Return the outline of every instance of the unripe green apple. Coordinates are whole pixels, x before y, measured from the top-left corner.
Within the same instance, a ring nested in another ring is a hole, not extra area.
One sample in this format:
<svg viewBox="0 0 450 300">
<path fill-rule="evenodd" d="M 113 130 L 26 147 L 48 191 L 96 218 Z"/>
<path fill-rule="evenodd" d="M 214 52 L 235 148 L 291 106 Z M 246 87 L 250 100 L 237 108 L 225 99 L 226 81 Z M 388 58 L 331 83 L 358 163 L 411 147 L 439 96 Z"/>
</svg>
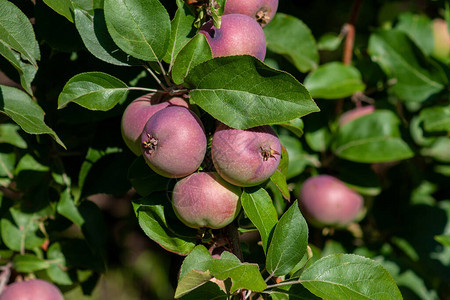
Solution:
<svg viewBox="0 0 450 300">
<path fill-rule="evenodd" d="M 0 300 L 64 300 L 63 296 L 59 289 L 54 285 L 46 281 L 39 279 L 32 280 L 20 282 L 16 282 L 7 286 L 6 290 L 0 295 Z"/>
<path fill-rule="evenodd" d="M 363 208 L 363 197 L 349 188 L 340 180 L 332 176 L 326 175 L 320 175 L 307 179 L 302 185 L 299 197 L 299 204 L 305 216 L 313 225 L 321 227 L 326 226 L 344 227 L 357 219 Z"/>
<path fill-rule="evenodd" d="M 226 182 L 215 172 L 202 172 L 195 173 L 179 181 L 175 186 L 173 191 L 172 200 L 174 210 L 179 219 L 186 225 L 193 228 L 200 228 L 204 227 L 216 229 L 223 228 L 232 222 L 238 214 L 240 210 L 240 205 L 239 198 L 241 193 L 241 189 Z"/>
</svg>

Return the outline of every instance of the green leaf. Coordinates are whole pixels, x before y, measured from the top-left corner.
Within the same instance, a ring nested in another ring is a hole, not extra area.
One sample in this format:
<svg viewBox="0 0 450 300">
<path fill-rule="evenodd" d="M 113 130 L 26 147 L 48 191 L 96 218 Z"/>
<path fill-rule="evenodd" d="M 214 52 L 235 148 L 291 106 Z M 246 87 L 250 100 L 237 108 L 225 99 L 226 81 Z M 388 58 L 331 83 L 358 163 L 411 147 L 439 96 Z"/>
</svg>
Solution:
<svg viewBox="0 0 450 300">
<path fill-rule="evenodd" d="M 359 91 L 364 91 L 365 87 L 364 83 L 362 81 L 362 77 L 358 69 L 352 66 L 346 65 L 340 62 L 332 62 L 321 65 L 314 71 L 307 75 L 304 81 L 304 84 L 311 94 L 312 98 L 335 99 L 342 98 L 350 96 Z"/>
<path fill-rule="evenodd" d="M 291 75 L 284 72 L 272 69 L 252 56 L 245 55 L 243 56 L 219 57 L 203 63 L 192 69 L 185 80 L 185 84 L 192 89 L 190 93 L 192 101 L 220 121 L 233 128 L 245 129 L 261 125 L 275 124 L 289 121 L 319 110 L 306 89 Z"/>
<path fill-rule="evenodd" d="M 425 109 L 420 112 L 419 117 L 424 123 L 424 127 L 426 131 L 431 132 L 450 132 L 450 106 L 436 106 L 430 107 Z"/>
<path fill-rule="evenodd" d="M 198 288 L 208 282 L 212 277 L 209 271 L 204 272 L 195 270 L 191 270 L 186 276 L 184 276 L 182 280 L 180 280 L 177 286 L 175 293 L 175 298 L 179 298 L 187 294 L 197 288 Z"/>
<path fill-rule="evenodd" d="M 99 72 L 88 72 L 79 74 L 73 77 L 67 82 L 58 98 L 58 109 L 65 107 L 69 102 L 74 102 L 85 108 L 92 110 L 97 110 L 106 111 L 112 109 L 116 104 L 125 100 L 128 93 L 128 88 L 126 84 L 120 80 L 108 74 Z"/>
<path fill-rule="evenodd" d="M 144 1 L 136 0 L 110 0 L 104 2 L 104 8 L 107 28 L 112 38 L 119 47 L 125 52 L 137 58 L 149 61 L 158 61 L 166 54 L 169 44 L 171 28 L 170 18 L 164 6 L 157 0 L 148 0 Z"/>
<path fill-rule="evenodd" d="M 155 198 L 155 193 L 150 196 L 142 199 L 134 203 L 137 218 L 140 226 L 147 236 L 157 243 L 166 250 L 182 255 L 186 255 L 195 247 L 196 239 L 196 230 L 188 228 L 180 223 L 176 218 L 171 207 L 170 202 L 166 199 L 162 202 Z"/>
<path fill-rule="evenodd" d="M 450 162 L 450 138 L 446 136 L 447 137 L 440 137 L 435 140 L 431 146 L 424 148 L 420 149 L 420 153 L 425 156 L 429 156 L 441 162 L 446 162 L 446 163 Z"/>
<path fill-rule="evenodd" d="M 272 21 L 266 26 L 264 28 L 267 44 L 267 48 L 273 52 L 283 55 L 289 60 L 302 72 L 306 72 L 317 68 L 319 61 L 319 56 L 315 40 L 309 28 L 300 20 L 292 16 L 281 13 L 277 13 Z"/>
<path fill-rule="evenodd" d="M 72 5 L 71 0 L 43 0 L 45 4 L 46 4 L 55 11 L 59 14 L 65 17 L 71 22 L 73 23 L 72 10 L 73 9 Z"/>
<path fill-rule="evenodd" d="M 31 84 L 37 72 L 37 67 L 23 61 L 19 52 L 17 52 L 7 45 L 7 44 L 0 40 L 0 54 L 4 56 L 13 66 L 18 72 L 20 77 L 21 85 L 30 95 L 34 94 L 31 88 Z"/>
<path fill-rule="evenodd" d="M 449 247 L 450 247 L 450 234 L 446 234 L 448 235 L 439 235 L 434 237 L 436 241 L 437 241 L 443 245 Z"/>
<path fill-rule="evenodd" d="M 286 176 L 281 170 L 277 169 L 274 174 L 270 177 L 270 180 L 275 184 L 282 194 L 285 199 L 289 201 L 290 199 L 290 194 L 289 190 L 287 186 Z"/>
<path fill-rule="evenodd" d="M 106 26 L 104 13 L 103 9 L 87 10 L 75 5 L 74 11 L 75 23 L 77 29 L 86 47 L 95 57 L 108 63 L 121 66 L 136 65 L 142 64 L 141 62 L 131 57 L 117 47 L 109 33 Z"/>
<path fill-rule="evenodd" d="M 2 183 L 1 181 L 5 182 L 4 186 L 7 186 L 11 181 L 14 177 L 13 173 L 16 160 L 16 154 L 13 152 L 8 153 L 0 152 L 0 184 Z M 4 177 L 6 178 L 1 178 Z M 1 200 L 0 203 L 1 205 Z"/>
<path fill-rule="evenodd" d="M 301 118 L 297 118 L 288 122 L 277 124 L 289 130 L 293 133 L 299 138 L 302 137 L 303 133 L 304 124 Z"/>
<path fill-rule="evenodd" d="M 32 25 L 26 16 L 22 11 L 9 1 L 5 0 L 0 0 L 0 42 L 2 42 L 12 49 L 18 52 L 33 65 L 37 68 L 37 62 L 40 58 L 39 46 L 36 40 Z"/>
<path fill-rule="evenodd" d="M 355 255 L 349 254 L 337 254 L 325 257 L 317 261 L 304 271 L 300 277 L 301 282 L 306 288 L 319 297 L 329 299 L 370 299 L 374 300 L 395 299 L 402 299 L 401 294 L 392 277 L 380 264 L 370 259 Z"/>
<path fill-rule="evenodd" d="M 201 63 L 213 58 L 212 51 L 206 38 L 203 34 L 197 34 L 194 38 L 189 41 L 180 51 L 175 60 L 172 71 L 172 78 L 176 84 L 181 84 L 190 71 L 190 70 Z"/>
<path fill-rule="evenodd" d="M 206 247 L 202 245 L 199 245 L 192 249 L 192 250 L 189 254 L 184 260 L 180 269 L 178 282 L 180 281 L 191 271 L 195 269 L 196 270 L 205 272 L 209 270 L 209 266 L 211 262 L 212 258 Z"/>
<path fill-rule="evenodd" d="M 368 163 L 385 162 L 411 158 L 414 154 L 408 145 L 401 139 L 401 135 L 399 129 L 400 120 L 393 112 L 386 110 L 378 110 L 373 113 L 359 118 L 341 127 L 332 148 L 335 154 L 342 158 L 356 162 Z"/>
<path fill-rule="evenodd" d="M 290 300 L 288 299 L 295 300 L 320 300 L 320 299 L 310 292 L 300 284 L 296 284 L 289 286 L 282 287 L 268 291 L 263 292 L 269 294 L 272 298 L 274 300 Z"/>
<path fill-rule="evenodd" d="M 379 179 L 375 172 L 370 164 L 364 164 L 356 163 L 344 160 L 340 160 L 339 163 L 339 178 L 343 181 L 352 189 L 361 194 L 371 196 L 376 196 L 381 192 L 381 188 Z"/>
<path fill-rule="evenodd" d="M 0 124 L 0 143 L 7 143 L 15 146 L 22 149 L 26 149 L 27 148 L 27 144 L 20 134 L 20 127 L 14 124 L 6 123 L 2 124 Z"/>
<path fill-rule="evenodd" d="M 81 216 L 84 221 L 81 227 L 84 236 L 88 244 L 93 252 L 99 255 L 103 260 L 104 265 L 105 263 L 107 240 L 107 233 L 106 224 L 102 212 L 98 206 L 93 202 L 88 200 L 84 200 L 80 205 L 78 209 Z"/>
<path fill-rule="evenodd" d="M 69 188 L 67 188 L 60 194 L 60 199 L 57 205 L 57 212 L 65 217 L 74 223 L 81 227 L 84 223 L 84 220 L 77 207 L 75 204 Z"/>
<path fill-rule="evenodd" d="M 183 2 L 178 8 L 175 14 L 174 18 L 171 23 L 171 33 L 168 50 L 164 58 L 165 61 L 169 63 L 173 63 L 179 52 L 191 39 L 195 34 L 195 29 L 193 26 L 194 20 L 195 22 L 195 17 L 192 12 L 187 5 Z"/>
<path fill-rule="evenodd" d="M 391 30 L 387 31 L 380 31 L 371 35 L 369 42 L 369 52 L 373 61 L 377 62 L 389 78 L 393 80 L 395 84 L 392 86 L 392 90 L 398 97 L 404 101 L 414 101 L 419 102 L 424 101 L 429 97 L 441 91 L 444 87 L 443 83 L 446 81 L 440 71 L 430 64 L 405 33 L 397 30 Z"/>
<path fill-rule="evenodd" d="M 154 172 L 146 163 L 142 155 L 135 159 L 128 171 L 128 178 L 132 184 L 138 194 L 144 197 L 149 195 L 154 192 L 160 191 L 164 191 L 168 189 L 170 179 L 162 176 Z"/>
<path fill-rule="evenodd" d="M 103 157 L 108 155 L 122 152 L 122 148 L 111 147 L 109 147 L 105 149 L 99 149 L 89 148 L 87 152 L 86 157 L 84 161 L 81 166 L 81 168 L 79 173 L 78 184 L 78 188 L 83 189 L 87 177 L 94 164 L 100 160 Z"/>
<path fill-rule="evenodd" d="M 263 279 L 256 264 L 245 263 L 241 263 L 239 259 L 229 252 L 224 251 L 219 259 L 212 258 L 207 249 L 202 244 L 194 248 L 184 261 L 180 271 L 179 284 L 193 269 L 203 272 L 209 271 L 211 275 L 221 280 L 231 278 L 232 284 L 229 292 L 233 293 L 239 289 L 246 289 L 257 292 L 261 292 L 266 288 L 266 284 Z"/>
<path fill-rule="evenodd" d="M 48 248 L 47 255 L 48 261 L 50 265 L 46 271 L 51 280 L 56 283 L 62 285 L 69 285 L 74 284 L 67 270 L 66 260 L 61 244 L 58 242 L 53 244 Z"/>
<path fill-rule="evenodd" d="M 338 49 L 338 48 L 341 44 L 344 37 L 343 33 L 338 35 L 334 33 L 327 33 L 323 35 L 322 35 L 319 40 L 317 44 L 318 49 L 321 50 L 333 51 Z"/>
<path fill-rule="evenodd" d="M 266 259 L 266 269 L 271 275 L 276 276 L 286 275 L 298 264 L 305 254 L 308 240 L 308 229 L 307 224 L 299 209 L 297 200 L 292 205 L 283 215 L 276 226 L 273 236 L 271 240 Z"/>
<path fill-rule="evenodd" d="M 288 153 L 289 158 L 289 162 L 288 169 L 286 174 L 286 178 L 289 179 L 294 177 L 302 173 L 307 166 L 317 167 L 320 163 L 318 159 L 315 156 L 311 155 L 304 151 L 301 143 L 299 139 L 292 136 L 285 135 L 281 135 L 279 138 L 283 146 L 285 146 Z"/>
<path fill-rule="evenodd" d="M 13 261 L 13 267 L 17 272 L 26 273 L 35 272 L 40 270 L 47 269 L 50 265 L 48 262 L 43 259 L 31 254 L 26 254 L 22 255 L 18 255 L 14 256 Z"/>
<path fill-rule="evenodd" d="M 398 22 L 395 28 L 406 33 L 425 54 L 429 55 L 433 52 L 434 44 L 433 30 L 431 20 L 427 16 L 423 15 L 416 15 L 409 12 L 399 15 Z"/>
<path fill-rule="evenodd" d="M 12 216 L 7 218 L 3 217 L 0 222 L 1 224 L 1 230 L 2 240 L 9 249 L 16 251 L 27 249 L 31 250 L 43 244 L 45 240 L 40 233 L 39 224 L 40 216 L 34 213 L 32 214 L 26 214 L 15 208 L 10 208 L 9 211 Z"/>
<path fill-rule="evenodd" d="M 213 282 L 206 282 L 206 283 L 181 298 L 183 300 L 228 300 L 229 296 L 219 287 L 219 285 Z"/>
<path fill-rule="evenodd" d="M 26 132 L 30 134 L 48 134 L 60 145 L 65 148 L 63 143 L 52 129 L 47 126 L 44 122 L 44 112 L 40 106 L 30 98 L 27 94 L 20 90 L 15 88 L 0 85 L 0 111 L 8 116 L 22 128 Z"/>
<path fill-rule="evenodd" d="M 272 233 L 278 221 L 278 216 L 275 208 L 269 195 L 264 188 L 246 188 L 243 192 L 241 196 L 241 203 L 244 210 L 247 216 L 251 221 L 258 229 L 261 235 L 262 245 L 264 252 L 267 252 L 269 241 Z"/>
</svg>

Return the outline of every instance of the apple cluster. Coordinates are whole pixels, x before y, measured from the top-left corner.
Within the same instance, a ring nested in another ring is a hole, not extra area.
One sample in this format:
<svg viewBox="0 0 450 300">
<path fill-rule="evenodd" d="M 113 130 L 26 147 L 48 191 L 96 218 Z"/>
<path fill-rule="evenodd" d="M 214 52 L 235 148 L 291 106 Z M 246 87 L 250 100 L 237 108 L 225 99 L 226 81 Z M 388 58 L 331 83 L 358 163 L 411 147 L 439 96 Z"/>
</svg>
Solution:
<svg viewBox="0 0 450 300">
<path fill-rule="evenodd" d="M 150 168 L 161 176 L 180 179 L 175 185 L 172 195 L 172 205 L 177 216 L 186 225 L 193 228 L 207 227 L 215 229 L 222 228 L 231 223 L 240 211 L 240 201 L 241 187 L 255 186 L 264 182 L 277 170 L 281 157 L 281 144 L 274 130 L 268 125 L 247 129 L 235 129 L 219 122 L 212 137 L 210 149 L 214 170 L 197 172 L 205 159 L 208 148 L 207 136 L 201 120 L 190 108 L 186 97 L 172 97 L 162 92 L 145 95 L 131 102 L 124 112 L 121 123 L 122 137 L 131 151 L 137 155 L 142 155 Z M 240 55 L 251 55 L 263 61 L 266 51 L 266 42 L 263 28 L 273 17 L 277 10 L 278 0 L 254 0 L 248 1 L 228 0 L 225 6 L 220 29 L 215 27 L 211 19 L 200 28 L 199 32 L 205 36 L 212 50 L 213 57 Z"/>
</svg>

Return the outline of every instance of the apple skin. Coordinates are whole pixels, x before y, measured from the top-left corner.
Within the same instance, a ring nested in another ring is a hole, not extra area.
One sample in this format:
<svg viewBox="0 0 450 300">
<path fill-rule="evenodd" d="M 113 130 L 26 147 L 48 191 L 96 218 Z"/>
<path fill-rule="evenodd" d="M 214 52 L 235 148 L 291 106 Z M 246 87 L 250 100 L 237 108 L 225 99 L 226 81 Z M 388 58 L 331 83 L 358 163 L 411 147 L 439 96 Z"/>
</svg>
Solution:
<svg viewBox="0 0 450 300">
<path fill-rule="evenodd" d="M 251 55 L 256 57 L 261 60 L 264 60 L 266 52 L 266 41 L 264 32 L 259 24 L 252 18 L 248 16 L 239 14 L 231 14 L 227 15 L 223 15 L 221 19 L 221 28 L 217 29 L 213 24 L 212 20 L 205 23 L 201 28 L 199 32 L 205 36 L 211 48 L 214 57 L 230 56 L 235 55 Z"/>
<path fill-rule="evenodd" d="M 40 279 L 28 280 L 30 281 L 16 282 L 11 284 L 7 286 L 6 290 L 0 295 L 0 300 L 64 300 L 63 296 L 59 289 L 54 285 L 46 281 Z"/>
<path fill-rule="evenodd" d="M 278 6 L 278 0 L 245 0 L 247 1 L 239 0 L 227 0 L 225 6 L 224 15 L 231 14 L 239 14 L 246 15 L 254 19 L 258 22 L 264 27 L 272 20 L 277 10 Z"/>
<path fill-rule="evenodd" d="M 356 220 L 363 208 L 363 197 L 349 188 L 340 180 L 332 176 L 326 175 L 319 175 L 308 179 L 302 185 L 299 197 L 299 204 L 307 219 L 314 225 L 320 227 L 326 226 L 339 227 L 344 227 Z"/>
<path fill-rule="evenodd" d="M 240 188 L 232 185 L 223 180 L 216 172 L 202 172 L 195 173 L 177 182 L 174 188 L 172 196 L 172 204 L 177 217 L 186 225 L 193 228 L 200 228 L 205 227 L 215 229 L 223 228 L 232 222 L 238 214 L 240 210 L 240 204 L 239 200 L 241 192 Z"/>
<path fill-rule="evenodd" d="M 274 174 L 280 162 L 281 156 L 281 144 L 274 130 L 268 125 L 256 127 L 244 130 L 230 128 L 224 124 L 220 124 L 216 129 L 212 140 L 211 151 L 213 163 L 219 175 L 227 181 L 235 185 L 243 187 L 255 186 L 262 183 Z"/>
<path fill-rule="evenodd" d="M 450 60 L 450 35 L 448 30 L 448 26 L 446 21 L 442 19 L 434 19 L 432 22 L 434 42 L 434 46 L 432 54 L 434 57 L 442 61 L 447 62 Z"/>
<path fill-rule="evenodd" d="M 339 119 L 339 127 L 341 127 L 348 123 L 365 115 L 371 114 L 375 111 L 375 107 L 372 105 L 366 105 L 368 106 L 359 107 L 348 111 L 342 114 Z"/>
<path fill-rule="evenodd" d="M 143 155 L 148 165 L 157 173 L 163 176 L 171 178 L 178 178 L 186 176 L 196 171 L 201 164 L 205 156 L 207 144 L 204 128 L 199 118 L 191 111 L 185 107 L 177 106 L 169 106 L 155 113 L 148 121 L 145 126 L 141 136 L 141 147 Z"/>
<path fill-rule="evenodd" d="M 128 105 L 123 114 L 121 122 L 121 131 L 123 139 L 126 144 L 131 151 L 138 156 L 142 155 L 140 140 L 142 132 L 146 123 L 153 114 L 171 105 L 182 106 L 188 108 L 188 103 L 183 98 L 177 97 L 172 98 L 167 101 L 163 102 L 163 95 L 159 93 L 150 93 L 134 100 Z"/>
</svg>

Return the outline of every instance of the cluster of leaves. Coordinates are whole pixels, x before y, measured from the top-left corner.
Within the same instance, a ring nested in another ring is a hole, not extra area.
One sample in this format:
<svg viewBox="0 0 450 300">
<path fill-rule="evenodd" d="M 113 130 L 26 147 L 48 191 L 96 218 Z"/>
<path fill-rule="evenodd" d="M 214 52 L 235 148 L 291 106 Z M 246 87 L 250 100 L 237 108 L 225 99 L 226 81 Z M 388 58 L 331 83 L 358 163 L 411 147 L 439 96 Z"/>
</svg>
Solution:
<svg viewBox="0 0 450 300">
<path fill-rule="evenodd" d="M 101 211 L 88 197 L 97 193 L 124 195 L 132 186 L 137 194 L 132 204 L 142 231 L 166 250 L 186 256 L 180 270 L 175 297 L 184 299 L 247 298 L 256 293 L 274 299 L 302 298 L 307 299 L 401 299 L 400 288 L 405 298 L 434 299 L 448 291 L 448 270 L 450 202 L 445 182 L 450 177 L 448 62 L 431 57 L 433 45 L 431 20 L 427 16 L 411 13 L 415 8 L 387 3 L 379 15 L 380 26 L 358 49 L 353 65 L 340 64 L 338 57 L 343 48 L 343 34 L 326 33 L 317 42 L 308 26 L 297 17 L 280 13 L 264 28 L 269 54 L 264 63 L 251 56 L 212 58 L 211 50 L 204 36 L 196 33 L 196 28 L 208 11 L 219 25 L 221 11 L 215 9 L 200 13 L 179 0 L 162 5 L 158 0 L 56 0 L 24 4 L 0 0 L 0 53 L 4 59 L 0 68 L 16 76 L 20 89 L 0 84 L 0 111 L 7 116 L 0 125 L 0 163 L 1 263 L 11 264 L 14 271 L 46 278 L 67 290 L 81 284 L 87 294 L 92 290 L 106 263 L 106 230 Z M 255 231 L 262 240 L 242 243 L 242 254 L 233 247 L 214 258 L 205 246 L 211 246 L 220 232 L 214 231 L 200 233 L 185 226 L 175 217 L 167 195 L 175 183 L 152 172 L 141 157 L 135 159 L 122 142 L 118 120 L 127 103 L 139 92 L 150 92 L 161 90 L 173 95 L 189 93 L 190 104 L 195 106 L 211 135 L 215 118 L 231 127 L 244 129 L 260 125 L 274 125 L 285 148 L 279 169 L 265 186 L 245 189 L 241 197 L 243 212 L 237 221 L 239 233 L 251 236 Z M 289 201 L 307 177 L 318 173 L 334 174 L 365 196 L 368 213 L 361 225 L 329 236 L 307 225 L 295 201 Z M 342 106 L 342 99 L 350 97 L 357 103 L 364 101 L 376 102 L 377 111 L 338 128 L 337 116 L 352 106 L 349 100 Z M 386 11 L 407 10 L 398 17 L 386 17 Z M 47 123 L 58 129 L 61 139 L 44 121 L 44 108 Z M 25 13 L 35 17 L 34 29 Z M 389 171 L 387 163 L 401 160 Z"/>
</svg>

